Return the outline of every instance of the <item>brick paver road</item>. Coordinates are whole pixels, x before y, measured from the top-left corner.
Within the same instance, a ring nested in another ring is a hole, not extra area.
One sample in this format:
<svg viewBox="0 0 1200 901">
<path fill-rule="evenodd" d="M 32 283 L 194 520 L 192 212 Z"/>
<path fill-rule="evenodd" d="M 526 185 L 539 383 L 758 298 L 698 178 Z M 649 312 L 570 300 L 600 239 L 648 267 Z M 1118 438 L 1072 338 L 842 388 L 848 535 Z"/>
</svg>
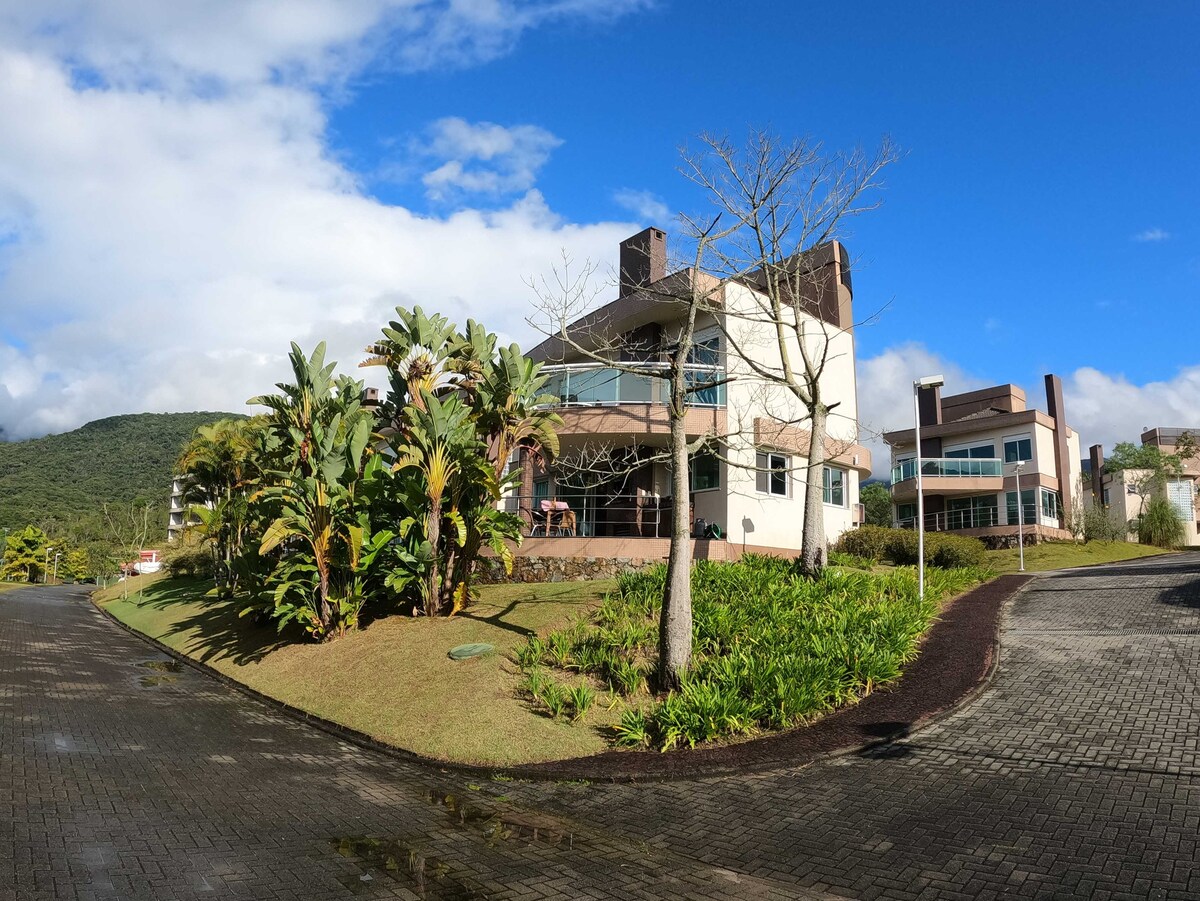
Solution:
<svg viewBox="0 0 1200 901">
<path fill-rule="evenodd" d="M 601 786 L 474 781 L 391 760 L 290 720 L 192 671 L 163 671 L 164 659 L 107 621 L 70 589 L 30 589 L 0 596 L 0 898 L 601 898 L 605 897 L 788 898 L 1199 898 L 1200 771 L 1195 758 L 1200 730 L 1200 566 L 1184 557 L 1050 576 L 1037 581 L 1020 597 L 1006 619 L 1001 669 L 994 686 L 970 707 L 899 744 L 794 771 L 658 785 Z"/>
</svg>

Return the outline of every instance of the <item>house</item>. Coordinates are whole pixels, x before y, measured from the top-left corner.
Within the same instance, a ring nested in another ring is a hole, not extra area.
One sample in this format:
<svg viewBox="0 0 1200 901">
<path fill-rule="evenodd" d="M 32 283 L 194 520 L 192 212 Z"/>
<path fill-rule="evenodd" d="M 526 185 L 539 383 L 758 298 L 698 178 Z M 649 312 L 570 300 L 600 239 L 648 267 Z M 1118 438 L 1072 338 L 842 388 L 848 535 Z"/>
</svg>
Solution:
<svg viewBox="0 0 1200 901">
<path fill-rule="evenodd" d="M 528 521 L 523 556 L 574 556 L 604 559 L 659 560 L 665 558 L 674 517 L 686 516 L 698 558 L 733 559 L 748 551 L 793 555 L 800 553 L 805 501 L 805 459 L 810 442 L 803 408 L 789 393 L 757 374 L 728 344 L 753 349 L 758 363 L 769 367 L 780 358 L 772 327 L 746 318 L 764 296 L 754 279 L 725 283 L 690 269 L 667 273 L 666 233 L 652 227 L 620 243 L 621 280 L 617 299 L 567 325 L 572 341 L 590 349 L 619 347 L 620 369 L 593 361 L 562 338 L 549 338 L 527 354 L 544 365 L 561 419 L 559 457 L 547 468 L 527 453 L 521 460 L 521 488 L 507 503 Z M 836 405 L 829 419 L 823 485 L 826 537 L 830 542 L 862 520 L 858 480 L 871 472 L 870 452 L 858 443 L 857 407 L 851 281 L 845 248 L 833 241 L 792 259 L 812 288 L 812 316 L 805 320 L 805 333 L 827 360 L 821 383 L 826 403 Z M 673 498 L 666 453 L 669 429 L 666 379 L 667 352 L 680 330 L 687 305 L 675 299 L 694 287 L 710 293 L 709 312 L 700 313 L 688 367 L 693 384 L 685 417 L 689 442 L 709 439 L 710 450 L 692 454 L 689 496 Z"/>
<path fill-rule="evenodd" d="M 939 386 L 918 389 L 921 440 L 925 525 L 926 531 L 956 531 L 982 538 L 996 547 L 1012 543 L 1020 526 L 1030 543 L 1046 538 L 1071 538 L 1064 515 L 1078 509 L 1081 466 L 1078 434 L 1066 424 L 1061 379 L 1045 375 L 1047 410 L 1027 409 L 1025 392 L 1011 384 L 943 397 Z M 913 528 L 917 514 L 916 493 L 915 430 L 911 428 L 883 434 L 892 451 L 892 493 L 896 525 Z"/>
<path fill-rule="evenodd" d="M 1184 544 L 1188 546 L 1200 546 L 1197 506 L 1200 496 L 1197 484 L 1200 479 L 1200 456 L 1184 459 L 1180 477 L 1167 479 L 1163 485 L 1145 486 L 1145 471 L 1106 472 L 1102 445 L 1092 445 L 1086 467 L 1088 478 L 1085 506 L 1102 506 L 1121 521 L 1131 523 L 1141 516 L 1143 503 L 1151 493 L 1158 493 L 1171 503 L 1183 523 L 1185 535 Z M 1141 432 L 1141 445 L 1157 447 L 1165 454 L 1175 454 L 1184 435 L 1199 435 L 1200 430 L 1156 427 Z"/>
<path fill-rule="evenodd" d="M 189 523 L 188 509 L 184 499 L 186 484 L 186 478 L 182 476 L 175 476 L 172 480 L 169 496 L 167 538 L 168 543 L 174 543 L 181 537 L 185 528 Z"/>
</svg>

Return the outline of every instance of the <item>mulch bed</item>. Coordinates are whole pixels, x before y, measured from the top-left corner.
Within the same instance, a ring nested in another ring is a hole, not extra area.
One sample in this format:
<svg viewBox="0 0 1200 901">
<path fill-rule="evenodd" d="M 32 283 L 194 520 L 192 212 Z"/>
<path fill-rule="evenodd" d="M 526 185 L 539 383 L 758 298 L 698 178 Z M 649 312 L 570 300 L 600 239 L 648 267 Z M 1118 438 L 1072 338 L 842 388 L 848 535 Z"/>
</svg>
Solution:
<svg viewBox="0 0 1200 901">
<path fill-rule="evenodd" d="M 653 781 L 710 776 L 801 766 L 820 759 L 902 738 L 916 728 L 956 708 L 985 687 L 998 661 L 1000 616 L 1004 603 L 1032 578 L 1027 575 L 1005 575 L 981 586 L 953 601 L 927 635 L 918 658 L 895 684 L 873 692 L 854 706 L 828 716 L 811 725 L 739 743 L 695 750 L 657 751 L 612 751 L 593 756 L 511 767 L 504 772 L 514 777 L 540 780 Z"/>
</svg>

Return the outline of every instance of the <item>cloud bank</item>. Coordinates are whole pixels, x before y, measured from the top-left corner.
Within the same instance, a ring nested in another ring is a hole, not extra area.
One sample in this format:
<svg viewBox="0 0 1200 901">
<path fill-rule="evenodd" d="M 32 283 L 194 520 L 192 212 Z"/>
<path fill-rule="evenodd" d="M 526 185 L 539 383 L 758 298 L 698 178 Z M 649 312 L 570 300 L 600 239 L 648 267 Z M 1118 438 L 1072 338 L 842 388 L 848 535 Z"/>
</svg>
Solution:
<svg viewBox="0 0 1200 901">
<path fill-rule="evenodd" d="M 638 3 L 402 3 L 368 2 L 85 3 L 64 1 L 0 7 L 0 121 L 22 125 L 8 130 L 0 151 L 0 425 L 9 439 L 60 431 L 104 415 L 140 410 L 235 409 L 285 375 L 287 341 L 329 340 L 332 355 L 351 368 L 397 304 L 422 304 L 520 336 L 531 298 L 522 278 L 545 270 L 566 247 L 576 256 L 607 260 L 634 223 L 567 223 L 549 209 L 533 184 L 557 139 L 541 128 L 444 119 L 430 127 L 428 150 L 459 169 L 438 168 L 426 185 L 460 200 L 455 212 L 434 216 L 376 201 L 330 151 L 325 128 L 330 92 L 367 60 L 404 67 L 471 64 L 505 51 L 522 31 L 554 18 L 617 15 Z"/>
</svg>

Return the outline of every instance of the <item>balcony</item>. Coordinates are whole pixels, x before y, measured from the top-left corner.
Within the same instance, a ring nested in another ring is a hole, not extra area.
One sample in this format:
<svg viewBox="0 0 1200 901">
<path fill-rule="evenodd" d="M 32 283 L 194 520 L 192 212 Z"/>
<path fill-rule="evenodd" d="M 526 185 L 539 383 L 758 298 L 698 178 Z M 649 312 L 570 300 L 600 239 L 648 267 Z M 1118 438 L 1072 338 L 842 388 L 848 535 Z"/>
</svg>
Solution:
<svg viewBox="0 0 1200 901">
<path fill-rule="evenodd" d="M 1003 490 L 1003 461 L 995 459 L 941 458 L 922 458 L 921 473 L 924 491 L 928 494 L 938 494 L 946 496 L 965 496 Z M 895 500 L 906 501 L 916 496 L 916 460 L 905 460 L 892 469 L 892 493 Z"/>
<path fill-rule="evenodd" d="M 634 372 L 598 364 L 571 364 L 544 366 L 542 372 L 550 377 L 544 391 L 557 397 L 559 406 L 609 406 L 629 404 L 665 404 L 668 400 L 668 387 L 669 364 L 660 362 L 625 363 L 639 372 Z M 709 407 L 724 407 L 726 402 L 725 373 L 721 366 L 690 364 L 684 368 L 691 390 L 688 406 Z"/>
</svg>

